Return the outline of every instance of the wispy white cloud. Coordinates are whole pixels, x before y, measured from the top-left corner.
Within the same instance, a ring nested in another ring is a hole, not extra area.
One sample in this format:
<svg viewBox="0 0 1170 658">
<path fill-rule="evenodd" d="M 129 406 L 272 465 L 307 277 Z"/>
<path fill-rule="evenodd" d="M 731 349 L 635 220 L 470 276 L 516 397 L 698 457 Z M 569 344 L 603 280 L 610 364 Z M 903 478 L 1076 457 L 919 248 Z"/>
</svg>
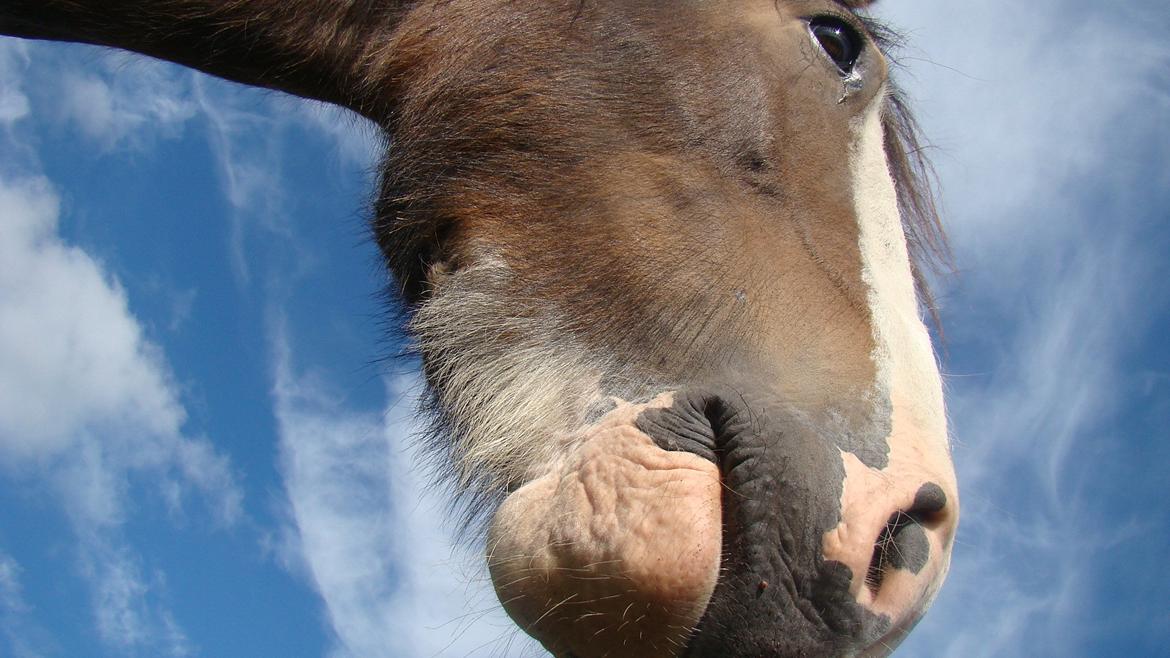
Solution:
<svg viewBox="0 0 1170 658">
<path fill-rule="evenodd" d="M 105 644 L 125 655 L 143 654 L 182 657 L 192 655 L 196 649 L 178 624 L 165 601 L 165 579 L 161 571 L 146 575 L 140 557 L 123 542 L 111 541 L 99 534 L 85 538 L 81 561 L 82 574 L 91 582 L 92 607 L 99 635 Z"/>
<path fill-rule="evenodd" d="M 1165 10 L 1156 1 L 1108 8 L 1053 1 L 953 3 L 908 0 L 883 4 L 882 13 L 911 33 L 910 83 L 935 150 L 960 270 L 959 279 L 942 282 L 952 357 L 967 370 L 950 374 L 951 412 L 964 509 L 951 577 L 934 609 L 906 644 L 906 655 L 959 656 L 1083 655 L 1091 633 L 1111 633 L 1109 628 L 1085 623 L 1101 603 L 1094 600 L 1095 565 L 1119 543 L 1136 541 L 1140 526 L 1087 491 L 1101 486 L 1094 460 L 1124 449 L 1115 429 L 1131 384 L 1123 363 L 1152 315 L 1166 308 L 1164 256 L 1142 241 L 1140 215 L 1151 213 L 1146 196 L 1170 182 L 1169 50 L 1156 27 Z"/>
<path fill-rule="evenodd" d="M 0 638 L 7 646 L 8 654 L 15 658 L 39 658 L 57 653 L 51 639 L 42 627 L 32 620 L 33 609 L 25 600 L 21 578 L 23 570 L 14 558 L 0 550 Z M 6 646 L 0 642 L 0 647 Z"/>
<path fill-rule="evenodd" d="M 229 523 L 240 514 L 240 499 L 228 463 L 205 440 L 185 438 L 181 430 L 186 417 L 173 378 L 159 348 L 145 336 L 141 326 L 130 312 L 125 292 L 88 253 L 61 240 L 58 233 L 59 201 L 46 179 L 35 177 L 16 181 L 0 178 L 0 214 L 6 219 L 0 252 L 0 466 L 11 468 L 33 464 L 50 470 L 90 470 L 101 476 L 77 479 L 91 489 L 77 494 L 77 502 L 87 501 L 86 520 L 105 524 L 117 522 L 113 512 L 123 506 L 116 487 L 101 480 L 129 469 L 146 469 L 194 486 L 215 502 L 222 522 Z"/>
<path fill-rule="evenodd" d="M 52 490 L 74 530 L 80 574 L 90 583 L 95 626 L 106 644 L 127 654 L 140 651 L 154 655 L 187 655 L 190 645 L 159 594 L 160 573 L 146 577 L 136 549 L 124 538 L 121 528 L 127 519 L 132 476 L 140 476 L 158 491 L 174 513 L 183 509 L 183 498 L 193 492 L 208 503 L 217 524 L 233 524 L 242 514 L 242 494 L 228 460 L 203 439 L 183 435 L 186 415 L 164 356 L 131 313 L 124 290 L 90 254 L 61 240 L 58 227 L 61 204 L 48 181 L 32 172 L 19 179 L 0 174 L 0 311 L 0 475 L 15 484 Z"/>
<path fill-rule="evenodd" d="M 31 104 L 25 88 L 25 77 L 32 60 L 26 42 L 10 39 L 0 39 L 0 149 L 4 156 L 0 161 L 0 173 L 8 174 L 19 173 L 28 163 L 36 160 L 34 148 L 18 136 L 18 127 L 30 116 Z"/>
<path fill-rule="evenodd" d="M 1087 629 L 1078 622 L 1092 608 L 1092 581 L 1100 575 L 1093 567 L 1122 540 L 1134 540 L 1124 532 L 1126 516 L 1101 510 L 1101 501 L 1084 494 L 1096 473 L 1092 461 L 1109 453 L 1107 446 L 1120 438 L 1111 432 L 1126 388 L 1121 359 L 1127 343 L 1125 333 L 1140 324 L 1131 285 L 1150 276 L 1116 249 L 1068 267 L 1060 281 L 1043 281 L 1037 300 L 1015 300 L 1012 323 L 986 323 L 987 341 L 967 341 L 968 349 L 985 353 L 987 372 L 952 381 L 952 415 L 963 494 L 963 521 L 950 580 L 935 609 L 908 643 L 907 654 L 957 657 L 1035 655 L 1036 650 L 1069 656 L 1083 655 Z M 980 314 L 964 313 L 956 321 L 981 322 Z"/>
<path fill-rule="evenodd" d="M 181 134 L 187 122 L 196 116 L 198 106 L 190 99 L 189 84 L 194 75 L 157 61 L 113 51 L 102 50 L 95 53 L 97 66 L 87 70 L 66 68 L 53 78 L 53 83 L 59 86 L 55 111 L 58 119 L 75 128 L 93 144 L 104 150 L 119 148 L 144 149 L 160 138 L 172 138 Z"/>
<path fill-rule="evenodd" d="M 269 122 L 269 117 L 254 110 L 238 107 L 238 97 L 215 93 L 218 85 L 198 76 L 193 83 L 193 97 L 208 125 L 208 140 L 215 158 L 223 192 L 231 209 L 229 218 L 231 228 L 228 246 L 234 274 L 241 284 L 249 284 L 251 273 L 245 246 L 250 223 L 254 228 L 269 229 L 288 242 L 289 235 L 282 219 L 284 213 L 284 186 L 279 177 L 281 165 L 277 150 L 279 143 L 274 130 L 258 131 L 257 127 Z"/>
<path fill-rule="evenodd" d="M 274 395 L 281 440 L 281 459 L 289 508 L 288 549 L 322 598 L 337 642 L 333 656 L 507 656 L 544 655 L 503 615 L 487 580 L 481 553 L 456 546 L 445 531 L 445 502 L 418 475 L 419 466 L 408 446 L 417 428 L 412 401 L 419 382 L 410 376 L 388 382 L 388 408 L 382 413 L 353 409 L 323 381 L 294 371 L 286 339 L 281 335 L 275 340 L 276 364 Z"/>
<path fill-rule="evenodd" d="M 0 363 L 0 457 L 48 457 L 66 449 L 83 426 L 93 423 L 134 425 L 157 435 L 176 435 L 184 419 L 157 349 L 144 338 L 140 327 L 129 312 L 124 291 L 104 274 L 99 264 L 84 252 L 61 242 L 57 233 L 59 202 L 45 178 L 32 178 L 16 181 L 0 180 L 0 212 L 5 218 L 4 236 L 0 246 Z"/>
<path fill-rule="evenodd" d="M 192 86 L 192 98 L 207 129 L 206 136 L 214 157 L 221 190 L 229 206 L 229 250 L 234 274 L 242 287 L 253 284 L 252 273 L 259 250 L 255 248 L 258 243 L 277 243 L 282 251 L 294 254 L 282 261 L 282 278 L 296 276 L 316 263 L 312 248 L 300 243 L 292 220 L 299 191 L 290 191 L 285 177 L 286 159 L 295 146 L 290 139 L 297 127 L 317 134 L 334 144 L 340 160 L 349 168 L 362 167 L 373 160 L 373 136 L 365 125 L 335 109 L 271 94 L 261 96 L 254 92 L 239 93 L 239 89 L 203 76 L 195 76 Z M 267 277 L 261 284 L 272 285 L 276 277 Z"/>
<path fill-rule="evenodd" d="M 0 125 L 7 127 L 16 121 L 25 117 L 29 114 L 30 108 L 29 100 L 23 89 L 23 76 L 19 70 L 28 64 L 27 48 L 21 43 L 11 41 L 0 45 Z"/>
<path fill-rule="evenodd" d="M 949 225 L 962 249 L 973 251 L 989 248 L 1026 251 L 1035 243 L 1072 230 L 1080 219 L 1068 182 L 1087 177 L 1099 185 L 1129 185 L 1152 174 L 1165 182 L 1167 171 L 1144 171 L 1144 163 L 1109 153 L 1110 144 L 1142 134 L 1157 134 L 1163 127 L 1170 82 L 1165 73 L 1170 55 L 1161 39 L 1133 37 L 1136 33 L 1156 35 L 1159 16 L 1164 23 L 1164 7 L 1153 1 L 1106 8 L 1094 3 L 1073 4 L 1049 0 L 1021 4 L 1002 0 L 954 5 L 915 0 L 879 4 L 881 12 L 909 35 L 910 48 L 902 52 L 909 74 L 906 81 L 918 103 L 946 187 Z"/>
</svg>

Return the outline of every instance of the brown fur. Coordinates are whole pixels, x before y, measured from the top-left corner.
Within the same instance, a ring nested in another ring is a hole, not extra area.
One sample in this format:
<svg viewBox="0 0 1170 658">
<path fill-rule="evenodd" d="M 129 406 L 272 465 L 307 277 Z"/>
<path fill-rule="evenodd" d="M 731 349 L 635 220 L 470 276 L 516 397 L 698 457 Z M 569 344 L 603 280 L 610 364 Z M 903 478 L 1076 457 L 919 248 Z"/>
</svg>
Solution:
<svg viewBox="0 0 1170 658">
<path fill-rule="evenodd" d="M 434 440 L 473 506 L 489 507 L 549 464 L 608 395 L 634 401 L 693 386 L 755 386 L 811 418 L 832 419 L 835 434 L 889 426 L 890 400 L 875 400 L 875 331 L 862 265 L 850 156 L 855 122 L 880 101 L 887 156 L 921 299 L 931 308 L 922 273 L 947 252 L 914 122 L 901 98 L 886 85 L 888 32 L 855 14 L 865 0 L 748 0 L 733 5 L 653 0 L 106 0 L 9 0 L 0 10 L 0 34 L 101 43 L 175 61 L 230 79 L 343 105 L 380 124 L 388 144 L 372 228 L 411 320 L 430 390 Z M 849 84 L 817 47 L 804 18 L 832 13 L 868 36 L 862 75 Z"/>
<path fill-rule="evenodd" d="M 623 364 L 622 372 L 604 372 L 603 392 L 637 398 L 670 383 L 759 367 L 761 361 L 784 364 L 787 372 L 772 376 L 782 382 L 813 372 L 825 385 L 808 404 L 823 405 L 858 396 L 861 383 L 869 380 L 868 339 L 849 184 L 841 167 L 848 135 L 836 119 L 796 109 L 836 104 L 839 88 L 826 104 L 822 89 L 769 78 L 781 69 L 757 37 L 718 11 L 666 11 L 657 3 L 546 3 L 536 9 L 507 2 L 444 5 L 441 20 L 430 14 L 411 15 L 398 31 L 405 42 L 415 29 L 438 44 L 460 44 L 435 63 L 435 51 L 418 58 L 426 63 L 397 100 L 375 232 L 407 301 L 423 309 L 446 271 L 462 269 L 491 254 L 511 267 L 511 283 L 497 294 L 518 313 L 557 317 L 555 332 L 601 359 Z M 941 242 L 909 117 L 894 96 L 887 113 L 888 145 L 911 241 L 920 262 Z M 419 336 L 435 399 L 437 445 L 457 445 L 464 420 L 450 415 L 443 363 L 454 356 Z M 478 333 L 463 344 L 490 342 L 511 319 L 477 317 Z M 795 306 L 800 326 L 775 326 L 778 308 Z M 473 42 L 458 38 L 472 22 L 480 27 Z M 515 486 L 487 477 L 489 491 Z M 796 399 L 808 393 L 794 382 L 786 392 Z M 507 352 L 510 341 L 498 341 L 497 352 Z"/>
<path fill-rule="evenodd" d="M 138 0 L 14 0 L 0 10 L 0 31 L 20 36 L 81 41 L 129 49 L 185 64 L 226 78 L 344 105 L 380 123 L 389 142 L 373 229 L 402 297 L 412 308 L 425 303 L 443 275 L 492 256 L 506 261 L 513 275 L 505 295 L 519 312 L 558 317 L 555 331 L 611 362 L 637 365 L 646 386 L 763 358 L 801 368 L 866 362 L 840 353 L 845 344 L 866 350 L 854 229 L 841 229 L 852 204 L 835 159 L 844 159 L 844 136 L 831 120 L 796 109 L 827 103 L 815 86 L 781 78 L 764 42 L 720 7 L 675 6 L 649 0 L 458 1 L 294 0 L 162 0 L 145 7 Z M 887 147 L 920 289 L 926 264 L 946 251 L 915 126 L 900 97 L 892 94 L 885 115 Z M 772 321 L 776 304 L 800 304 L 802 321 L 833 329 L 822 335 L 759 325 Z M 433 352 L 424 339 L 423 354 L 439 401 L 450 353 Z M 830 392 L 848 397 L 865 373 L 829 370 L 821 376 L 847 382 Z M 776 12 L 825 11 L 831 3 L 775 1 Z M 448 434 L 461 423 L 439 402 L 437 434 Z M 889 34 L 868 20 L 864 26 L 882 47 L 890 45 Z M 602 376 L 632 380 L 628 368 Z M 850 12 L 870 3 L 839 1 Z M 804 289 L 818 280 L 830 289 Z M 489 476 L 492 490 L 505 484 Z M 507 350 L 508 340 L 489 349 Z"/>
<path fill-rule="evenodd" d="M 507 196 L 508 185 L 557 190 L 569 166 L 585 154 L 580 147 L 609 148 L 630 134 L 677 136 L 668 108 L 660 108 L 662 71 L 639 71 L 632 56 L 700 37 L 686 20 L 658 27 L 653 42 L 605 18 L 602 6 L 653 7 L 653 3 L 594 3 L 578 0 L 531 4 L 405 0 L 159 0 L 144 8 L 140 0 L 10 0 L 0 12 L 0 33 L 31 38 L 69 40 L 118 47 L 181 63 L 224 78 L 346 106 L 384 126 L 394 147 L 386 163 L 383 193 L 375 223 L 378 238 L 408 300 L 415 301 L 425 292 L 426 267 L 448 256 L 446 244 L 461 220 L 449 197 L 479 191 L 476 203 L 494 204 Z M 891 94 L 886 122 L 891 167 L 898 183 L 910 245 L 919 269 L 947 253 L 914 123 L 901 97 Z M 768 165 L 752 152 L 749 141 L 719 144 L 749 169 Z M 536 57 L 527 70 L 498 66 L 508 54 Z M 883 48 L 892 45 L 891 33 L 869 20 L 865 25 Z M 664 148 L 701 146 L 712 135 L 699 133 Z M 837 4 L 852 11 L 869 6 L 868 0 L 837 0 Z M 634 97 L 611 89 L 633 81 L 640 87 Z M 686 68 L 688 63 L 659 59 L 651 65 Z M 733 88 L 745 79 L 732 77 L 716 87 Z M 590 105 L 610 104 L 604 112 L 592 114 Z M 689 66 L 709 69 L 709 61 Z M 690 122 L 703 117 L 674 117 Z"/>
</svg>

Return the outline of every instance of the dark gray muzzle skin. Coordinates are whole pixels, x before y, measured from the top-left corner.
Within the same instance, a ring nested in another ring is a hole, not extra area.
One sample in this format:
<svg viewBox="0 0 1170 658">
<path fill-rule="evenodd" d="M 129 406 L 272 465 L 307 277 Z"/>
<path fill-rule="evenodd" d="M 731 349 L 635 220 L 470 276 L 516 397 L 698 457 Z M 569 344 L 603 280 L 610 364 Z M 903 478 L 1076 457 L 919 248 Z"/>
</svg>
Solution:
<svg viewBox="0 0 1170 658">
<path fill-rule="evenodd" d="M 872 655 L 873 645 L 889 632 L 892 620 L 861 607 L 850 593 L 852 571 L 842 563 L 822 559 L 823 535 L 840 524 L 845 471 L 837 443 L 817 434 L 801 416 L 781 403 L 753 400 L 734 390 L 710 389 L 677 394 L 673 407 L 645 411 L 636 424 L 664 450 L 692 452 L 718 465 L 723 483 L 722 508 L 723 537 L 720 576 L 707 609 L 682 656 L 689 658 L 771 658 L 813 656 Z"/>
</svg>

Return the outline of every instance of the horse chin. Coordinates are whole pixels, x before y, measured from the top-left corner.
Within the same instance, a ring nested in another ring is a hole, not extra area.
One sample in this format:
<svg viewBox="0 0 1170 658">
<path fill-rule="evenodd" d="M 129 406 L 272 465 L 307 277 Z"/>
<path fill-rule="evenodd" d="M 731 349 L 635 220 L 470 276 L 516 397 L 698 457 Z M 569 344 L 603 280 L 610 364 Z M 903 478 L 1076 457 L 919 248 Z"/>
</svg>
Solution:
<svg viewBox="0 0 1170 658">
<path fill-rule="evenodd" d="M 489 568 L 498 596 L 513 619 L 557 656 L 679 656 L 707 607 L 718 578 L 721 544 L 720 478 L 718 468 L 710 461 L 690 453 L 665 451 L 635 426 L 636 415 L 648 406 L 619 403 L 618 408 L 581 432 L 572 449 L 505 500 L 494 517 L 489 536 Z M 669 396 L 662 396 L 650 405 L 669 405 Z"/>
</svg>

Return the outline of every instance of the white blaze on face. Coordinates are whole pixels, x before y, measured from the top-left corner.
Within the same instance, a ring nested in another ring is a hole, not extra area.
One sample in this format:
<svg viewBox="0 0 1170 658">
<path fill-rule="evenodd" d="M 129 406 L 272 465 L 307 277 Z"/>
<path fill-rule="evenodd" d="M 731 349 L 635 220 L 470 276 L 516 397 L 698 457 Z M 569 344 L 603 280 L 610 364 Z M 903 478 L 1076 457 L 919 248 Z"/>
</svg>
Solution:
<svg viewBox="0 0 1170 658">
<path fill-rule="evenodd" d="M 852 592 L 859 602 L 877 613 L 889 616 L 896 627 L 912 623 L 931 601 L 949 566 L 949 550 L 958 515 L 955 477 L 949 454 L 941 381 L 928 332 L 920 316 L 909 254 L 898 208 L 897 191 L 887 161 L 882 120 L 885 94 L 878 94 L 865 114 L 854 122 L 851 161 L 863 281 L 866 287 L 875 347 L 872 356 L 875 365 L 874 404 L 891 412 L 888 463 L 879 470 L 863 464 L 856 455 L 841 452 L 846 474 L 841 503 L 841 524 L 824 535 L 824 558 L 845 563 L 853 572 Z M 923 523 L 930 545 L 930 565 L 916 574 L 901 569 L 884 573 L 879 585 L 865 582 L 878 534 L 892 514 L 912 510 L 918 488 L 927 483 L 938 484 L 947 496 L 948 510 Z"/>
<path fill-rule="evenodd" d="M 945 442 L 946 428 L 941 383 L 928 332 L 919 314 L 914 281 L 905 237 L 898 208 L 897 193 L 885 152 L 882 114 L 885 103 L 885 90 L 875 97 L 866 113 L 852 124 L 854 151 L 850 154 L 854 191 L 854 201 L 859 228 L 859 248 L 862 261 L 862 279 L 868 290 L 867 300 L 872 319 L 875 344 L 873 357 L 877 372 L 877 394 L 887 399 L 895 398 L 909 402 L 911 418 L 917 429 L 932 439 Z"/>
</svg>

